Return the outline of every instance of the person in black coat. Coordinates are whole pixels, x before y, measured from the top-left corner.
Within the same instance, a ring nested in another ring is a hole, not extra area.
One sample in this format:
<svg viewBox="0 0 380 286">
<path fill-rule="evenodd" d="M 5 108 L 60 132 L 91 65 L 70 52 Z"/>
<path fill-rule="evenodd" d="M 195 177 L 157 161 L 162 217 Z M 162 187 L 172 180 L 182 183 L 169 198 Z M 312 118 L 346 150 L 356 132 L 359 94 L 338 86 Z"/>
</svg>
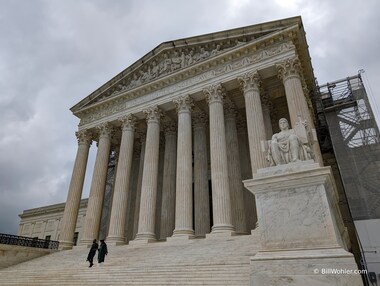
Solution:
<svg viewBox="0 0 380 286">
<path fill-rule="evenodd" d="M 93 265 L 93 259 L 95 255 L 97 250 L 98 250 L 98 244 L 96 238 L 95 240 L 94 238 L 93 243 L 90 250 L 88 254 L 87 261 L 91 262 L 90 263 L 89 267 L 92 267 Z"/>
<path fill-rule="evenodd" d="M 98 263 L 100 263 L 104 262 L 105 258 L 105 257 L 108 253 L 108 251 L 107 246 L 104 240 L 99 241 L 101 242 L 98 252 Z"/>
</svg>

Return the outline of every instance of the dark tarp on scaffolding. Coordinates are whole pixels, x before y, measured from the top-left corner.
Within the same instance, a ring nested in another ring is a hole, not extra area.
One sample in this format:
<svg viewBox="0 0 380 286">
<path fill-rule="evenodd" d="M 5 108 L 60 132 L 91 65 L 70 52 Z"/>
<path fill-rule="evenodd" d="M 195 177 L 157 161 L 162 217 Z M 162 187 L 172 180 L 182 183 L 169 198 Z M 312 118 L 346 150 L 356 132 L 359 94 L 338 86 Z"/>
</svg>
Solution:
<svg viewBox="0 0 380 286">
<path fill-rule="evenodd" d="M 339 168 L 345 191 L 350 208 L 353 220 L 358 220 L 375 219 L 380 218 L 380 155 L 379 132 L 377 124 L 372 112 L 365 89 L 360 76 L 358 75 L 347 79 L 330 83 L 320 87 L 320 94 L 322 98 L 323 109 L 327 124 L 333 148 Z"/>
</svg>

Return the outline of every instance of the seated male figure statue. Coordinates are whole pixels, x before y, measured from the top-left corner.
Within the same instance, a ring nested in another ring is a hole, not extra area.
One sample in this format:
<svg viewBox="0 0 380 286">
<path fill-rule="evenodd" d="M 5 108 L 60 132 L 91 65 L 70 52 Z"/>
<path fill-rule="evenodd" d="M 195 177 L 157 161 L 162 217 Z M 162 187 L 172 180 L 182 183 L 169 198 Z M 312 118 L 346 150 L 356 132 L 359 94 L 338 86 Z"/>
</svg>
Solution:
<svg viewBox="0 0 380 286">
<path fill-rule="evenodd" d="M 312 159 L 311 150 L 309 146 L 303 144 L 300 139 L 295 133 L 293 129 L 289 129 L 289 124 L 286 118 L 281 118 L 279 121 L 280 132 L 273 135 L 269 145 L 268 156 L 271 166 L 277 165 L 281 165 L 299 161 L 304 160 Z"/>
</svg>

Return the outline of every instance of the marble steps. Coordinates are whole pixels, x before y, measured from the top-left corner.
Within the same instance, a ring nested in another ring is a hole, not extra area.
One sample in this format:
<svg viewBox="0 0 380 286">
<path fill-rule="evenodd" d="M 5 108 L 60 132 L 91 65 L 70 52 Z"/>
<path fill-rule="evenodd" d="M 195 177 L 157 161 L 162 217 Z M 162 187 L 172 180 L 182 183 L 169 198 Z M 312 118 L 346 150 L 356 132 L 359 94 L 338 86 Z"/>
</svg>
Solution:
<svg viewBox="0 0 380 286">
<path fill-rule="evenodd" d="M 113 269 L 110 267 L 98 267 L 83 270 L 79 273 L 75 273 L 71 270 L 63 270 L 58 273 L 54 271 L 46 271 L 37 275 L 31 270 L 27 273 L 23 273 L 23 276 L 14 281 L 6 276 L 1 279 L 0 285 L 249 285 L 249 279 L 248 270 L 249 264 L 244 265 L 224 265 L 221 267 L 216 265 L 208 267 L 196 267 L 192 266 L 182 267 L 158 267 L 141 269 L 139 268 L 126 268 Z"/>
<path fill-rule="evenodd" d="M 109 253 L 104 264 L 100 266 L 96 263 L 93 268 L 88 268 L 88 264 L 85 260 L 89 249 L 82 246 L 76 247 L 72 250 L 58 252 L 7 268 L 0 271 L 0 285 L 249 285 L 249 258 L 255 254 L 258 246 L 256 237 L 249 235 L 216 239 L 197 239 L 178 243 L 164 242 L 136 245 L 109 246 Z"/>
</svg>

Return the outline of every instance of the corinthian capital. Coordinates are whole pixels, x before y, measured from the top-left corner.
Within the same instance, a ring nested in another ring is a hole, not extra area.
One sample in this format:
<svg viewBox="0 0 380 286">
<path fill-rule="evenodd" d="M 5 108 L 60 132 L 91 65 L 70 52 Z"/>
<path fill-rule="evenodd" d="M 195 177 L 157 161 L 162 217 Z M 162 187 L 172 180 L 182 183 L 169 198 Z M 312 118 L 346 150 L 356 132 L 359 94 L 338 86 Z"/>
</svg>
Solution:
<svg viewBox="0 0 380 286">
<path fill-rule="evenodd" d="M 214 102 L 223 102 L 223 100 L 225 96 L 225 91 L 222 85 L 220 84 L 215 84 L 203 89 L 203 92 L 206 98 L 206 101 L 210 104 Z"/>
<path fill-rule="evenodd" d="M 186 111 L 187 112 L 191 111 L 191 108 L 194 106 L 192 98 L 188 95 L 184 95 L 186 96 L 182 96 L 174 100 L 173 101 L 176 106 L 176 109 L 178 113 L 182 111 Z"/>
<path fill-rule="evenodd" d="M 255 72 L 250 72 L 246 73 L 239 77 L 238 76 L 238 80 L 244 93 L 250 90 L 259 90 L 261 83 L 259 73 L 258 75 L 257 71 L 253 71 Z"/>
<path fill-rule="evenodd" d="M 145 113 L 146 117 L 147 123 L 155 122 L 159 123 L 161 118 L 163 114 L 162 110 L 157 106 L 153 106 L 148 108 L 143 111 Z"/>
<path fill-rule="evenodd" d="M 106 122 L 107 123 L 103 123 L 96 127 L 99 133 L 99 137 L 111 137 L 114 131 L 114 129 L 112 125 L 110 123 Z"/>
<path fill-rule="evenodd" d="M 134 130 L 135 125 L 137 120 L 135 116 L 133 114 L 129 114 L 129 115 L 122 116 L 122 117 L 118 119 L 121 123 L 122 125 L 122 129 L 125 130 Z"/>
<path fill-rule="evenodd" d="M 276 65 L 276 66 L 278 73 L 278 77 L 283 80 L 284 80 L 291 76 L 295 76 L 300 77 L 302 74 L 302 68 L 299 59 L 296 57 L 294 58 L 287 59 L 287 60 Z"/>
<path fill-rule="evenodd" d="M 92 141 L 93 134 L 89 131 L 87 130 L 76 131 L 75 134 L 76 136 L 78 141 L 78 145 L 84 144 L 86 145 L 90 145 Z"/>
</svg>

